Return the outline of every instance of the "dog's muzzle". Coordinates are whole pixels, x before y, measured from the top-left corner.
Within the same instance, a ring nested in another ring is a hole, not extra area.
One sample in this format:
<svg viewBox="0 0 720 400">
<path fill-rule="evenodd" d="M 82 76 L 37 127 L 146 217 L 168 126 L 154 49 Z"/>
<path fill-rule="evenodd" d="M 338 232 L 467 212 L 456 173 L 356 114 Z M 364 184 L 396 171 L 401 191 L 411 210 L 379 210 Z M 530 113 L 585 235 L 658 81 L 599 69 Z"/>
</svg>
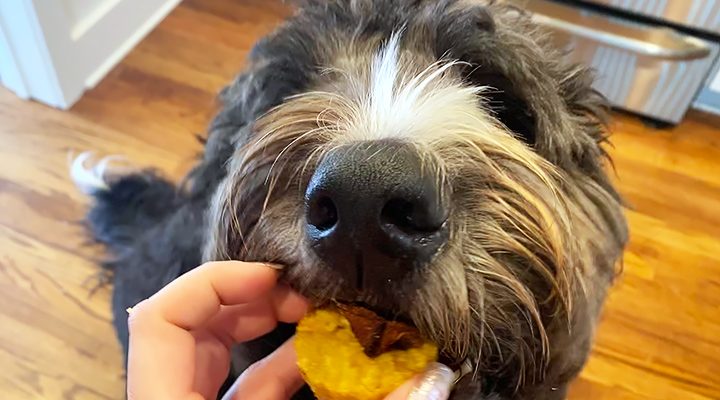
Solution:
<svg viewBox="0 0 720 400">
<path fill-rule="evenodd" d="M 396 141 L 381 140 L 368 142 L 358 142 L 335 149 L 325 156 L 314 173 L 305 195 L 306 217 L 306 231 L 311 247 L 327 266 L 337 271 L 350 285 L 359 290 L 380 290 L 429 263 L 449 238 L 447 223 L 449 212 L 447 188 L 441 186 L 432 167 L 425 164 L 415 149 L 408 144 Z"/>
</svg>

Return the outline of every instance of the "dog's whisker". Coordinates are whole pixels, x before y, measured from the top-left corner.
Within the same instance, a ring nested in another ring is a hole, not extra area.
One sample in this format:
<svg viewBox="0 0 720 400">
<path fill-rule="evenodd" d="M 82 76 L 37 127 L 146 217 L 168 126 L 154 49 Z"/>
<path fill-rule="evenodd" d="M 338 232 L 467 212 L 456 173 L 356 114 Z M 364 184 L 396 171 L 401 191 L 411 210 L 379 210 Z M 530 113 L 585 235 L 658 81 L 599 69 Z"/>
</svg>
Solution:
<svg viewBox="0 0 720 400">
<path fill-rule="evenodd" d="M 272 175 L 273 169 L 279 159 L 290 149 L 297 143 L 304 139 L 305 139 L 309 136 L 315 135 L 316 133 L 321 132 L 325 128 L 319 127 L 310 130 L 300 135 L 294 139 L 281 150 L 275 158 L 271 165 L 266 177 L 266 183 L 268 178 Z"/>
</svg>

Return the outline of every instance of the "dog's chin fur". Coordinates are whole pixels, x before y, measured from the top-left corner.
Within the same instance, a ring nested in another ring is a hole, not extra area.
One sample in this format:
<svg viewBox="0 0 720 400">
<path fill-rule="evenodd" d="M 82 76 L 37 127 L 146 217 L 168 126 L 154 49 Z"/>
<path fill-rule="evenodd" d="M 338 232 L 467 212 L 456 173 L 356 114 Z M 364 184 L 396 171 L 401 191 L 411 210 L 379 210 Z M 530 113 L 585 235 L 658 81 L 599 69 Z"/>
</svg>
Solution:
<svg viewBox="0 0 720 400">
<path fill-rule="evenodd" d="M 499 2 L 396 0 L 304 1 L 298 13 L 254 48 L 247 70 L 222 92 L 223 109 L 212 123 L 203 158 L 179 188 L 148 172 L 120 175 L 86 172 L 83 158 L 72 167 L 76 181 L 96 198 L 88 219 L 94 237 L 107 245 L 113 256 L 106 265 L 115 273 L 114 308 L 119 338 L 127 345 L 124 310 L 204 260 L 241 259 L 284 263 L 283 279 L 319 305 L 333 299 L 360 302 L 409 321 L 440 346 L 444 361 L 456 367 L 464 364 L 469 370 L 456 389 L 455 396 L 485 399 L 560 399 L 587 357 L 598 314 L 628 236 L 619 197 L 604 174 L 603 100 L 591 89 L 592 75 L 581 66 L 565 65 L 527 15 Z M 383 288 L 357 290 L 313 253 L 304 234 L 304 194 L 310 178 L 325 155 L 341 147 L 402 142 L 422 159 L 422 171 L 449 188 L 446 201 L 450 204 L 449 239 L 427 266 Z M 236 366 L 240 369 L 272 350 L 293 331 L 285 326 L 262 340 L 240 348 Z"/>
</svg>

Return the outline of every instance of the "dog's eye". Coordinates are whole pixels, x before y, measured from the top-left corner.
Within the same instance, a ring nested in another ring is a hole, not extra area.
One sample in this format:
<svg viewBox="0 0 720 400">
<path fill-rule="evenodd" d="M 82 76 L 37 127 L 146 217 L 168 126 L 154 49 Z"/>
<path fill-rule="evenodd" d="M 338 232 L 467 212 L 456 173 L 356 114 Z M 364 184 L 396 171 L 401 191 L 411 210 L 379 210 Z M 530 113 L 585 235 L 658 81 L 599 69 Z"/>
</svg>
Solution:
<svg viewBox="0 0 720 400">
<path fill-rule="evenodd" d="M 500 122 L 501 122 L 519 138 L 529 145 L 534 146 L 536 138 L 535 131 L 535 119 L 533 114 L 526 101 L 514 90 L 512 82 L 503 75 L 496 73 L 489 73 L 478 71 L 473 73 L 471 78 L 474 85 L 480 85 L 489 87 L 486 91 L 481 94 L 484 99 L 485 104 L 491 109 Z"/>
</svg>

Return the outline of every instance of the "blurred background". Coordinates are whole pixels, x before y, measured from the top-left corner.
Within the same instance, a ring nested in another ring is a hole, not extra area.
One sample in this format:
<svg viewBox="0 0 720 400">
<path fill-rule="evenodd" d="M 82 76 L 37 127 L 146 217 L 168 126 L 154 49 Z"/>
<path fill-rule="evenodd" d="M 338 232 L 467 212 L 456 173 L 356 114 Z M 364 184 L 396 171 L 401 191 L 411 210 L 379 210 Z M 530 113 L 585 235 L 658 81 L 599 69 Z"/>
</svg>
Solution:
<svg viewBox="0 0 720 400">
<path fill-rule="evenodd" d="M 104 254 L 85 238 L 81 221 L 88 202 L 71 184 L 67 172 L 68 155 L 90 149 L 102 154 L 122 154 L 135 165 L 153 166 L 177 180 L 188 170 L 201 147 L 198 140 L 217 108 L 215 95 L 243 66 L 253 43 L 291 12 L 291 7 L 277 0 L 0 0 L 0 399 L 123 399 L 124 391 L 120 351 L 110 324 L 109 288 L 103 284 L 97 265 Z M 590 362 L 573 387 L 570 399 L 647 400 L 720 400 L 720 110 L 720 0 L 517 0 L 567 53 L 567 59 L 593 66 L 599 75 L 595 86 L 616 107 L 611 125 L 615 180 L 629 204 L 631 242 L 625 255 L 624 272 L 610 295 Z"/>
</svg>

